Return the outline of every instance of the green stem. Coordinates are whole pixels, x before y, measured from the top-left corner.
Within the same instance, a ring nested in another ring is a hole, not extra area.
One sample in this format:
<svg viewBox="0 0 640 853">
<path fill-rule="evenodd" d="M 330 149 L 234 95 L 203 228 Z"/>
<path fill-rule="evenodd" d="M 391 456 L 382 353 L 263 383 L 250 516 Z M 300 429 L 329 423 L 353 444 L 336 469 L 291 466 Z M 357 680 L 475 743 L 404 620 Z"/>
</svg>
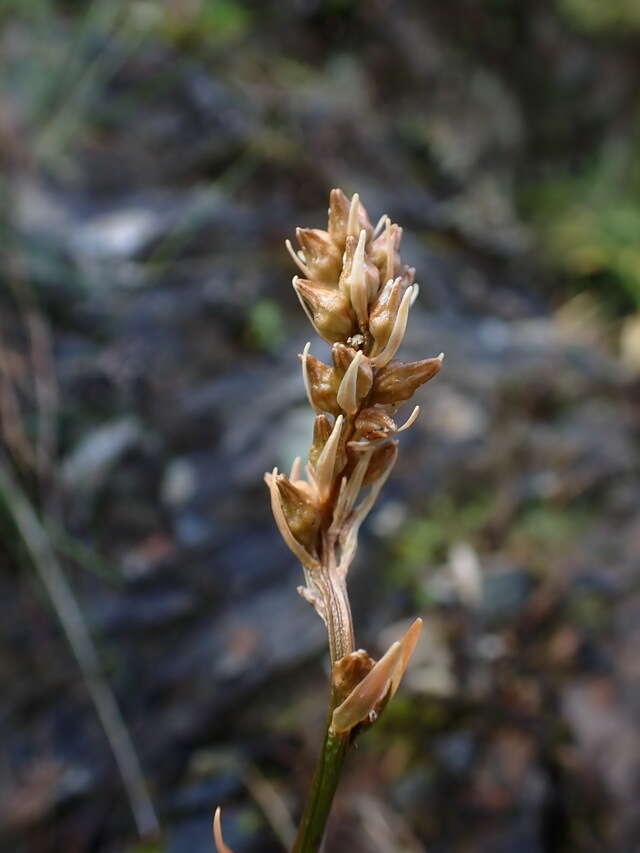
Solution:
<svg viewBox="0 0 640 853">
<path fill-rule="evenodd" d="M 317 853 L 322 842 L 327 821 L 350 740 L 350 733 L 340 734 L 332 732 L 330 727 L 332 708 L 329 715 L 325 737 L 303 813 L 292 853 Z"/>
</svg>

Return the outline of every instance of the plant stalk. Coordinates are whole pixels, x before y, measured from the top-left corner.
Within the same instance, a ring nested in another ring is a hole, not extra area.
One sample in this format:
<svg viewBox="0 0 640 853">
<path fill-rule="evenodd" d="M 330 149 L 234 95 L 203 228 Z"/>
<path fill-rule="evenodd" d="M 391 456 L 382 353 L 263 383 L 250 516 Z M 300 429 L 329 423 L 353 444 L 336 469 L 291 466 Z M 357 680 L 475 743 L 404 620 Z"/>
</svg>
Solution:
<svg viewBox="0 0 640 853">
<path fill-rule="evenodd" d="M 322 842 L 334 795 L 338 785 L 342 768 L 350 742 L 350 732 L 337 734 L 331 730 L 332 704 L 328 718 L 324 740 L 302 816 L 292 853 L 317 853 Z"/>
</svg>

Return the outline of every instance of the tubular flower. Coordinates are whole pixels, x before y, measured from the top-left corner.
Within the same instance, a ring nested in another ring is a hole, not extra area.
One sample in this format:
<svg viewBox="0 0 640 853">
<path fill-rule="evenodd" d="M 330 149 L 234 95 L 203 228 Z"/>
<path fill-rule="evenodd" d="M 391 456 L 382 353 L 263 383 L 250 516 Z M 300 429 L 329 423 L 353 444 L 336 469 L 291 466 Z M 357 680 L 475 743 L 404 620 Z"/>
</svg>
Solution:
<svg viewBox="0 0 640 853">
<path fill-rule="evenodd" d="M 287 248 L 303 277 L 295 277 L 292 284 L 315 331 L 331 345 L 331 361 L 327 365 L 311 354 L 308 343 L 300 357 L 307 396 L 316 414 L 313 438 L 303 479 L 297 461 L 289 477 L 275 470 L 265 476 L 276 521 L 284 540 L 302 564 L 306 582 L 298 591 L 314 606 L 327 625 L 332 662 L 339 670 L 340 693 L 347 703 L 336 717 L 340 731 L 359 715 L 368 701 L 374 703 L 368 712 L 375 712 L 395 689 L 416 639 L 419 625 L 375 665 L 364 652 L 355 652 L 346 576 L 357 547 L 358 529 L 371 509 L 398 456 L 395 435 L 412 424 L 418 415 L 418 406 L 402 426 L 396 426 L 396 411 L 423 384 L 441 369 L 442 356 L 404 364 L 395 358 L 405 333 L 410 309 L 418 293 L 414 269 L 402 263 L 399 250 L 403 230 L 384 215 L 374 229 L 357 194 L 350 199 L 339 188 L 331 191 L 327 230 L 297 228 L 298 250 L 287 240 Z M 348 699 L 361 681 L 364 687 L 357 698 Z"/>
</svg>

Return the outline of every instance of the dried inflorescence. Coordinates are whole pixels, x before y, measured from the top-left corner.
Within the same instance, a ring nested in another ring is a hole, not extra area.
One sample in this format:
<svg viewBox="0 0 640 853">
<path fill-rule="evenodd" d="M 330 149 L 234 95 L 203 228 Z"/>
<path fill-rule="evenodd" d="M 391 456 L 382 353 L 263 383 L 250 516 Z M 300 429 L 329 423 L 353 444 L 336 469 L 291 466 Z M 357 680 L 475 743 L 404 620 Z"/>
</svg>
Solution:
<svg viewBox="0 0 640 853">
<path fill-rule="evenodd" d="M 307 584 L 298 591 L 314 606 L 327 625 L 333 664 L 353 651 L 353 634 L 345 578 L 356 549 L 358 531 L 390 472 L 398 453 L 394 436 L 412 424 L 419 413 L 417 406 L 400 427 L 395 420 L 398 408 L 411 398 L 416 389 L 440 370 L 443 355 L 406 364 L 394 359 L 406 329 L 410 309 L 418 293 L 414 269 L 403 264 L 398 250 L 403 230 L 384 215 L 374 229 L 356 193 L 350 201 L 339 188 L 331 191 L 328 230 L 297 228 L 298 251 L 287 241 L 288 251 L 303 275 L 293 278 L 293 286 L 307 317 L 318 334 L 331 345 L 331 360 L 328 365 L 311 354 L 309 343 L 300 356 L 307 397 L 316 414 L 312 443 L 303 479 L 300 459 L 296 459 L 288 476 L 275 469 L 265 476 L 276 521 L 284 540 L 302 564 Z"/>
<path fill-rule="evenodd" d="M 363 650 L 354 651 L 354 638 L 345 578 L 356 551 L 358 530 L 373 505 L 397 458 L 396 434 L 410 427 L 419 413 L 417 406 L 400 427 L 395 420 L 398 408 L 441 369 L 443 355 L 405 364 L 394 359 L 405 333 L 409 311 L 418 294 L 414 268 L 403 265 L 398 250 L 403 230 L 384 215 L 374 229 L 356 193 L 350 201 L 340 189 L 333 189 L 330 196 L 328 230 L 297 228 L 298 252 L 287 242 L 286 247 L 305 278 L 295 277 L 292 283 L 307 317 L 319 335 L 332 346 L 329 365 L 312 355 L 308 343 L 300 356 L 305 387 L 310 404 L 316 413 L 312 441 L 303 479 L 300 458 L 296 459 L 288 476 L 275 469 L 264 476 L 270 491 L 273 514 L 284 540 L 302 564 L 307 584 L 297 589 L 326 622 L 332 662 L 332 692 L 329 737 L 352 739 L 355 733 L 374 721 L 396 691 L 421 631 L 419 618 L 377 663 Z M 213 822 L 218 853 L 232 853 L 222 840 L 219 809 Z"/>
</svg>

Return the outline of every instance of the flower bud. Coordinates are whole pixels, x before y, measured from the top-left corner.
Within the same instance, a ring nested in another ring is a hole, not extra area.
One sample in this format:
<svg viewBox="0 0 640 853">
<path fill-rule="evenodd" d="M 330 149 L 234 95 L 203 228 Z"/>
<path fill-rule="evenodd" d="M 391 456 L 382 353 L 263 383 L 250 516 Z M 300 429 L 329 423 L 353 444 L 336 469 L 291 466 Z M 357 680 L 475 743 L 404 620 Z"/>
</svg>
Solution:
<svg viewBox="0 0 640 853">
<path fill-rule="evenodd" d="M 356 330 L 355 319 L 352 314 L 349 302 L 340 291 L 321 283 L 299 278 L 295 276 L 294 281 L 294 287 L 306 313 L 312 324 L 321 337 L 330 343 L 349 338 Z"/>
<path fill-rule="evenodd" d="M 390 405 L 397 405 L 409 399 L 418 387 L 425 383 L 439 372 L 443 359 L 439 356 L 435 358 L 424 359 L 419 361 L 403 363 L 394 359 L 376 373 L 371 402 Z"/>
<path fill-rule="evenodd" d="M 317 409 L 337 415 L 342 411 L 337 402 L 336 396 L 340 381 L 334 369 L 308 353 L 305 356 L 305 366 L 309 395 L 312 403 Z"/>
<path fill-rule="evenodd" d="M 363 481 L 363 485 L 376 482 L 386 471 L 396 455 L 396 442 L 387 442 L 376 449 L 372 455 L 365 475 Z"/>
<path fill-rule="evenodd" d="M 296 228 L 297 239 L 304 255 L 304 262 L 308 277 L 313 280 L 330 283 L 335 285 L 339 279 L 342 265 L 342 257 L 339 249 L 332 240 L 328 232 L 320 229 Z"/>
</svg>

